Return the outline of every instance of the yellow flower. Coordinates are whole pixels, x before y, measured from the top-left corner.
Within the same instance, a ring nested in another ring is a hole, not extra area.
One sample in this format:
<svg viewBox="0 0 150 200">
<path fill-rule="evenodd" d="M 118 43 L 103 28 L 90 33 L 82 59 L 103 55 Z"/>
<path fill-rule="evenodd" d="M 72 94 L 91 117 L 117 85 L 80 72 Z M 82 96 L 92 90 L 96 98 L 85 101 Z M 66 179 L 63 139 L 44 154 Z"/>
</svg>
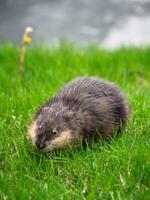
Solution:
<svg viewBox="0 0 150 200">
<path fill-rule="evenodd" d="M 26 50 L 28 46 L 28 44 L 30 44 L 32 40 L 32 39 L 29 35 L 32 31 L 33 33 L 33 28 L 31 27 L 26 27 L 24 33 L 22 37 L 22 41 L 20 49 L 19 62 L 19 69 L 20 77 L 22 78 L 24 71 L 24 59 Z"/>
<path fill-rule="evenodd" d="M 23 37 L 23 43 L 26 45 L 28 45 L 30 42 L 31 44 L 32 38 L 28 36 L 24 36 L 26 37 Z"/>
</svg>

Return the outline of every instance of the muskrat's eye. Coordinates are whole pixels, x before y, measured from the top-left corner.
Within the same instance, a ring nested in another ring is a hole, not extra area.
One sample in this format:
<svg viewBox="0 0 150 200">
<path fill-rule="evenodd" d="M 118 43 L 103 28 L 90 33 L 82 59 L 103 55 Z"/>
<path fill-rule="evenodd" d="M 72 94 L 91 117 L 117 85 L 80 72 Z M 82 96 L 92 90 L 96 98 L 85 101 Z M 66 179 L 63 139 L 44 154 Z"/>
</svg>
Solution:
<svg viewBox="0 0 150 200">
<path fill-rule="evenodd" d="M 55 127 L 53 130 L 53 135 L 56 135 L 57 133 L 57 131 Z"/>
</svg>

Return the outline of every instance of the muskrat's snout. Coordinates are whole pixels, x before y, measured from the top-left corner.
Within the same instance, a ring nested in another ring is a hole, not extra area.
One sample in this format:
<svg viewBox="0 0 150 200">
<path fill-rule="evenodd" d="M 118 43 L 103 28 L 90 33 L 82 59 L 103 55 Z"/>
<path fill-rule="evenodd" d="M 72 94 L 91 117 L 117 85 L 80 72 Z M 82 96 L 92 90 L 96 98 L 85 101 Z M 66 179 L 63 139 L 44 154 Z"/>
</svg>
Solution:
<svg viewBox="0 0 150 200">
<path fill-rule="evenodd" d="M 46 152 L 44 151 L 48 151 L 46 150 L 51 148 L 49 148 L 50 142 L 50 141 L 46 139 L 46 135 L 41 136 L 43 137 L 37 135 L 36 138 L 35 145 L 38 150 Z"/>
<path fill-rule="evenodd" d="M 28 137 L 30 141 L 31 141 L 33 145 L 37 147 L 37 148 L 41 150 L 45 148 L 46 146 L 46 144 L 40 141 L 42 140 L 38 138 L 37 129 L 38 129 L 36 121 L 34 121 L 30 126 L 28 132 Z"/>
<path fill-rule="evenodd" d="M 42 142 L 36 141 L 35 143 L 36 147 L 40 150 L 44 149 L 46 146 L 47 145 L 40 143 Z"/>
</svg>

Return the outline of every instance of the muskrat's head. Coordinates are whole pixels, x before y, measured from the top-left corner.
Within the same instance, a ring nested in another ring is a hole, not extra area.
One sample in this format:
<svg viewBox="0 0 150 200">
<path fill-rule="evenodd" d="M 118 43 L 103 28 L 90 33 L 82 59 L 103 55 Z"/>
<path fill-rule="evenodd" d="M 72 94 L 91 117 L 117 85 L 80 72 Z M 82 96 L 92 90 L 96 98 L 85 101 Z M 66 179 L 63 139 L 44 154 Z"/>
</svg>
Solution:
<svg viewBox="0 0 150 200">
<path fill-rule="evenodd" d="M 65 108 L 61 107 L 61 109 L 58 105 L 54 105 L 54 106 L 47 107 L 43 107 L 43 108 L 37 115 L 32 123 L 29 128 L 28 135 L 32 143 L 40 150 L 44 152 L 48 152 L 54 149 L 56 149 L 63 148 L 72 144 L 75 144 L 76 142 L 79 138 L 77 133 L 73 133 L 70 127 L 71 127 L 71 121 L 72 121 L 74 117 L 74 113 L 71 111 L 69 111 Z"/>
</svg>

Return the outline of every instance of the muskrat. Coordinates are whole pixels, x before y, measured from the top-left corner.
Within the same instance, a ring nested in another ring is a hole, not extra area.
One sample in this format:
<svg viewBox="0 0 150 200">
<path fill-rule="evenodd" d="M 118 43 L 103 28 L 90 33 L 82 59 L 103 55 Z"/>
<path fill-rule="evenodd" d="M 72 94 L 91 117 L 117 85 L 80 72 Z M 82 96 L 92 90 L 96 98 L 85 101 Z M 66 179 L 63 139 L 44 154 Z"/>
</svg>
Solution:
<svg viewBox="0 0 150 200">
<path fill-rule="evenodd" d="M 119 88 L 112 83 L 108 81 L 103 80 L 93 77 L 80 77 L 67 84 L 54 96 L 41 107 L 38 110 L 29 128 L 28 133 L 29 137 L 34 145 L 39 149 L 44 152 L 48 152 L 54 149 L 58 149 L 70 146 L 76 146 L 80 145 L 82 141 L 87 141 L 91 139 L 98 140 L 104 138 L 112 138 L 114 131 L 118 134 L 120 133 L 127 123 L 128 119 L 129 109 L 128 103 L 126 97 L 121 93 Z"/>
</svg>

